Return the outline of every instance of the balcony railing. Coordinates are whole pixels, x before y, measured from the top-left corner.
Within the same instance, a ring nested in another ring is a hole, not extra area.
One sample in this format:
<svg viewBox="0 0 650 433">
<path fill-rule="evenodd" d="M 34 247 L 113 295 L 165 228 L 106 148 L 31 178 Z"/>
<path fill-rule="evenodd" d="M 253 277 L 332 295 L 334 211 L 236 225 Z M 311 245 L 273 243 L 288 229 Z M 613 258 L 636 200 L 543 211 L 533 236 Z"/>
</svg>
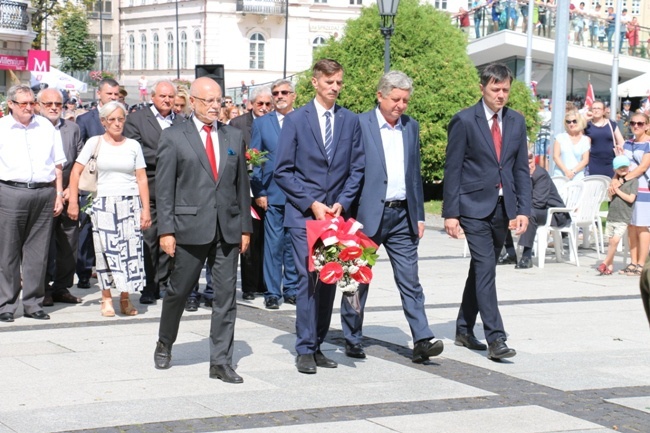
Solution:
<svg viewBox="0 0 650 433">
<path fill-rule="evenodd" d="M 28 30 L 29 18 L 27 11 L 28 4 L 9 0 L 0 0 L 0 29 L 22 30 L 24 31 Z"/>
<path fill-rule="evenodd" d="M 236 11 L 239 12 L 263 15 L 285 15 L 286 1 L 284 0 L 237 0 L 236 5 Z"/>
</svg>

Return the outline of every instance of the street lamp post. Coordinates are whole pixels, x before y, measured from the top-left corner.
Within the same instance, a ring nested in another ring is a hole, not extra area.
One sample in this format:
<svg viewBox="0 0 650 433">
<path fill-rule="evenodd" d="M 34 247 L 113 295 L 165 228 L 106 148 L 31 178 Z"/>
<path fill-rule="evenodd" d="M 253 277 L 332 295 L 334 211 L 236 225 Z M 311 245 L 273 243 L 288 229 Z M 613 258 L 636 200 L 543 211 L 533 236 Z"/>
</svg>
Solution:
<svg viewBox="0 0 650 433">
<path fill-rule="evenodd" d="M 384 37 L 385 41 L 384 48 L 384 73 L 388 72 L 390 69 L 390 39 L 394 29 L 394 19 L 398 8 L 399 0 L 378 0 L 379 14 L 381 18 L 381 28 L 380 26 L 381 33 Z"/>
<path fill-rule="evenodd" d="M 179 47 L 180 43 L 179 34 L 179 25 L 178 4 L 178 0 L 176 0 L 175 3 L 175 13 L 176 35 L 176 61 L 177 65 L 176 70 L 177 79 L 180 79 L 180 66 Z"/>
</svg>

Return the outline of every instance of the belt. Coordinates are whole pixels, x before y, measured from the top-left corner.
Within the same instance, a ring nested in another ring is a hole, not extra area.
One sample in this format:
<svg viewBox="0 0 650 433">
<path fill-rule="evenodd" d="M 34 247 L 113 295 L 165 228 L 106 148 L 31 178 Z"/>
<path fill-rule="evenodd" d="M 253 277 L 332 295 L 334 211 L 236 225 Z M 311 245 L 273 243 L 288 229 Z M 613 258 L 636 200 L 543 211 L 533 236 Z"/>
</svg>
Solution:
<svg viewBox="0 0 650 433">
<path fill-rule="evenodd" d="M 403 208 L 407 206 L 407 201 L 405 200 L 397 200 L 395 201 L 386 201 L 384 202 L 384 206 L 388 208 Z"/>
<path fill-rule="evenodd" d="M 0 180 L 0 183 L 15 187 L 31 189 L 36 189 L 50 187 L 54 186 L 54 182 L 19 182 L 4 180 Z"/>
</svg>

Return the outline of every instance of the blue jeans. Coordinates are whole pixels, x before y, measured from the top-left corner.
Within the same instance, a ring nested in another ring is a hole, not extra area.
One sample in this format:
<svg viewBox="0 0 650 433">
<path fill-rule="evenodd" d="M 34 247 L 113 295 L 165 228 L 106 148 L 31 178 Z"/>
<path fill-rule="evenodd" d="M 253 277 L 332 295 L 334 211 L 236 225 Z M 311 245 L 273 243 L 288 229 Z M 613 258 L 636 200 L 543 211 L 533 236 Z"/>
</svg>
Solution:
<svg viewBox="0 0 650 433">
<path fill-rule="evenodd" d="M 481 37 L 480 31 L 480 27 L 481 19 L 479 19 L 475 18 L 475 34 L 477 39 Z"/>
<path fill-rule="evenodd" d="M 608 44 L 608 51 L 611 52 L 612 50 L 612 40 L 614 33 L 615 29 L 613 25 L 606 28 L 606 33 Z"/>
</svg>

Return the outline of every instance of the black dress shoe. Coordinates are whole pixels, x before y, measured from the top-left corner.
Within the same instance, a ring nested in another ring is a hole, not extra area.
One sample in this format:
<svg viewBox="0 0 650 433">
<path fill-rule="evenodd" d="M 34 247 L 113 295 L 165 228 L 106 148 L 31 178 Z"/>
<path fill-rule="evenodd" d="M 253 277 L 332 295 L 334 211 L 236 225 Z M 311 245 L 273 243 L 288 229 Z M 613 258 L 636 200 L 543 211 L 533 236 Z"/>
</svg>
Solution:
<svg viewBox="0 0 650 433">
<path fill-rule="evenodd" d="M 513 349 L 508 347 L 505 342 L 505 338 L 502 337 L 490 343 L 488 353 L 488 359 L 498 360 L 501 359 L 513 357 L 516 355 L 516 351 Z"/>
<path fill-rule="evenodd" d="M 427 361 L 431 357 L 437 356 L 442 353 L 444 349 L 444 345 L 441 340 L 437 340 L 433 342 L 427 340 L 423 340 L 416 343 L 413 350 L 412 362 L 417 363 L 421 363 Z"/>
<path fill-rule="evenodd" d="M 254 293 L 248 292 L 243 292 L 242 297 L 242 299 L 247 300 L 254 300 L 255 298 L 255 297 Z"/>
<path fill-rule="evenodd" d="M 522 257 L 522 259 L 516 264 L 515 268 L 518 269 L 528 269 L 533 267 L 532 260 L 531 258 L 527 257 Z"/>
<path fill-rule="evenodd" d="M 205 307 L 212 308 L 213 304 L 213 300 L 211 299 L 205 299 L 204 303 Z"/>
<path fill-rule="evenodd" d="M 14 314 L 10 312 L 6 312 L 4 313 L 0 313 L 0 322 L 14 322 Z"/>
<path fill-rule="evenodd" d="M 189 297 L 186 301 L 185 307 L 185 311 L 190 312 L 195 312 L 198 310 L 199 306 L 199 301 L 197 298 L 193 297 Z"/>
<path fill-rule="evenodd" d="M 89 279 L 79 279 L 77 286 L 80 289 L 89 289 L 91 286 Z"/>
<path fill-rule="evenodd" d="M 54 301 L 51 295 L 46 294 L 44 297 L 42 304 L 42 306 L 52 306 L 54 305 Z"/>
<path fill-rule="evenodd" d="M 39 320 L 50 320 L 50 316 L 42 310 L 39 310 L 33 313 L 24 313 L 24 317 Z"/>
<path fill-rule="evenodd" d="M 317 371 L 317 366 L 314 358 L 314 354 L 309 354 L 305 355 L 298 355 L 296 358 L 296 365 L 297 369 L 300 373 L 311 374 L 315 374 Z"/>
<path fill-rule="evenodd" d="M 168 346 L 160 341 L 158 341 L 156 347 L 154 354 L 154 361 L 156 369 L 166 369 L 170 368 L 171 358 L 171 346 Z"/>
<path fill-rule="evenodd" d="M 366 358 L 366 355 L 361 345 L 362 344 L 350 344 L 346 342 L 345 347 L 345 352 L 346 356 L 353 358 L 362 359 Z"/>
<path fill-rule="evenodd" d="M 468 348 L 472 350 L 478 350 L 483 351 L 487 349 L 487 346 L 479 341 L 474 335 L 464 334 L 456 334 L 454 345 L 459 346 L 463 346 Z"/>
<path fill-rule="evenodd" d="M 506 253 L 505 252 L 498 260 L 497 264 L 499 265 L 503 265 L 516 264 L 517 260 L 516 256 L 512 256 Z"/>
<path fill-rule="evenodd" d="M 229 365 L 211 365 L 209 375 L 210 378 L 219 379 L 227 383 L 232 383 L 236 384 L 243 383 L 243 378 L 236 373 L 233 368 Z"/>
<path fill-rule="evenodd" d="M 140 301 L 139 299 L 140 304 L 147 305 L 154 304 L 156 301 L 155 297 L 150 293 L 144 292 L 141 294 Z"/>
<path fill-rule="evenodd" d="M 290 297 L 285 297 L 284 300 L 285 303 L 290 304 L 295 306 L 296 304 L 296 296 L 288 296 Z"/>
<path fill-rule="evenodd" d="M 314 360 L 316 364 L 318 367 L 327 368 L 337 368 L 338 364 L 334 361 L 328 358 L 319 350 L 315 352 L 314 356 Z"/>
<path fill-rule="evenodd" d="M 269 298 L 265 300 L 265 308 L 270 309 L 279 309 L 279 307 L 278 298 L 274 297 L 269 297 Z"/>
<path fill-rule="evenodd" d="M 82 302 L 82 300 L 81 299 L 74 296 L 71 293 L 67 292 L 63 292 L 61 293 L 54 293 L 52 296 L 53 303 L 54 302 L 73 304 L 77 304 Z M 45 300 L 43 304 L 44 306 L 45 304 Z"/>
</svg>

